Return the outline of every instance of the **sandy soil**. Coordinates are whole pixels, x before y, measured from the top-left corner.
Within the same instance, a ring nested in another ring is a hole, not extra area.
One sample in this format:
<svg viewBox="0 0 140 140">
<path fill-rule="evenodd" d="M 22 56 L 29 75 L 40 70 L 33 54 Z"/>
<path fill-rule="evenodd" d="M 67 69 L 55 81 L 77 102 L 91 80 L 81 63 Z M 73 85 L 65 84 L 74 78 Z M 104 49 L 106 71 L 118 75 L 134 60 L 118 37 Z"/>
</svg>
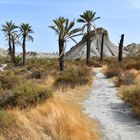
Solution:
<svg viewBox="0 0 140 140">
<path fill-rule="evenodd" d="M 83 104 L 86 113 L 92 118 L 96 119 L 100 124 L 102 130 L 103 136 L 103 140 L 140 140 L 140 121 L 136 120 L 132 115 L 130 108 L 116 95 L 117 93 L 117 89 L 111 81 L 112 80 L 106 79 L 105 75 L 101 73 L 99 68 L 95 68 L 94 70 L 96 75 L 95 78 L 93 88 L 91 92 Z"/>
</svg>

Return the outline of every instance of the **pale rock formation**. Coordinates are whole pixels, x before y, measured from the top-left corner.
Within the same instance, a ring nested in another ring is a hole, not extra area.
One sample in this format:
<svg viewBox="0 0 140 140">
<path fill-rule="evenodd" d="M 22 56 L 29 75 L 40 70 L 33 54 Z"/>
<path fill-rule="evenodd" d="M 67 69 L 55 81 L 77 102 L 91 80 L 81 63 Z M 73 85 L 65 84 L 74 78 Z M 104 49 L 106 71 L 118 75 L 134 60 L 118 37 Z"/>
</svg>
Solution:
<svg viewBox="0 0 140 140">
<path fill-rule="evenodd" d="M 94 56 L 100 57 L 101 45 L 102 38 L 102 34 L 105 33 L 104 40 L 104 47 L 103 56 L 106 57 L 113 57 L 118 56 L 118 46 L 114 45 L 110 40 L 109 38 L 108 31 L 102 28 L 97 28 L 96 30 L 92 31 L 91 32 L 91 57 Z M 86 58 L 86 52 L 87 48 L 86 43 L 86 35 L 84 35 L 84 36 L 80 42 L 75 46 L 70 49 L 66 54 L 65 57 L 68 59 L 81 59 Z M 123 51 L 124 56 L 128 55 L 126 51 Z"/>
</svg>

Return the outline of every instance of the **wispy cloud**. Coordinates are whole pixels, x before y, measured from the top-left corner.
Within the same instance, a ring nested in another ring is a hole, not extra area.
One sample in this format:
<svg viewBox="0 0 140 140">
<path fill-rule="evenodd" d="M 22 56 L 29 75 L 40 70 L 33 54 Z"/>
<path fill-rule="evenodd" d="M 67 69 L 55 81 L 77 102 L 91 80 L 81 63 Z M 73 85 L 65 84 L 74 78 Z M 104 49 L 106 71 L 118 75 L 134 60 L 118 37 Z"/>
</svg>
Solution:
<svg viewBox="0 0 140 140">
<path fill-rule="evenodd" d="M 131 8 L 140 9 L 140 0 L 128 0 L 129 4 L 130 4 Z"/>
</svg>

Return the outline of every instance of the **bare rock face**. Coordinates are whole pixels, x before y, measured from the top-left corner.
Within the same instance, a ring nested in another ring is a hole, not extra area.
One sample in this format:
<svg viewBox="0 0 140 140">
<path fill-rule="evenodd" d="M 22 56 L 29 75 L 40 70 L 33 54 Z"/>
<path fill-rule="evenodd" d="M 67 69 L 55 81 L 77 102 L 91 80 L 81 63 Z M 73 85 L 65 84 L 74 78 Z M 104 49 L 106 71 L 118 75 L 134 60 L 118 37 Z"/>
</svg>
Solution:
<svg viewBox="0 0 140 140">
<path fill-rule="evenodd" d="M 1 48 L 0 49 L 0 57 L 5 57 L 9 54 L 8 53 L 5 49 Z"/>
<path fill-rule="evenodd" d="M 140 44 L 131 43 L 133 44 L 129 44 L 125 49 L 128 53 L 128 56 L 133 56 L 131 57 L 136 56 L 140 56 Z"/>
<path fill-rule="evenodd" d="M 93 31 L 92 30 L 90 34 L 91 38 L 91 57 L 93 56 L 100 57 L 101 45 L 102 40 L 102 36 L 103 32 L 105 34 L 104 39 L 104 47 L 103 56 L 106 57 L 113 57 L 118 56 L 118 46 L 114 45 L 110 40 L 109 38 L 108 31 L 102 28 L 97 28 L 97 29 Z M 66 54 L 65 57 L 69 59 L 81 59 L 86 58 L 86 49 L 87 51 L 86 42 L 86 35 L 84 35 L 84 36 L 80 42 L 75 46 L 70 49 Z M 127 52 L 124 51 L 124 55 L 126 56 Z"/>
</svg>

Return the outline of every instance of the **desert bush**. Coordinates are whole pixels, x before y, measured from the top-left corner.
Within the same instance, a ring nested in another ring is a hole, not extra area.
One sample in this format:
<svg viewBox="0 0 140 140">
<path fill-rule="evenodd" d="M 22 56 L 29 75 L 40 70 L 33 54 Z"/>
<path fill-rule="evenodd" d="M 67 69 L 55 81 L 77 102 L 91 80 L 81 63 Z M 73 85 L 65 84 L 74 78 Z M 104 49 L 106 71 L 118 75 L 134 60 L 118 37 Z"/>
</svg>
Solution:
<svg viewBox="0 0 140 140">
<path fill-rule="evenodd" d="M 46 77 L 47 75 L 46 71 L 45 71 L 42 69 L 35 69 L 31 71 L 31 78 L 36 79 L 41 79 Z"/>
<path fill-rule="evenodd" d="M 135 83 L 135 79 L 138 73 L 138 71 L 131 69 L 133 70 L 127 70 L 122 73 L 119 75 L 117 76 L 119 77 L 114 77 L 113 80 L 116 86 L 126 85 L 130 85 Z"/>
<path fill-rule="evenodd" d="M 140 117 L 140 86 L 134 85 L 130 85 L 132 86 L 124 86 L 120 88 L 120 94 L 123 100 L 129 104 L 132 108 L 135 114 L 136 115 Z"/>
<path fill-rule="evenodd" d="M 60 74 L 55 80 L 54 85 L 57 88 L 63 88 L 63 89 L 68 87 L 73 88 L 75 88 L 75 86 L 81 86 L 79 85 L 89 84 L 91 81 L 91 75 L 90 75 L 91 73 L 90 68 L 83 67 L 83 69 L 81 66 L 80 68 L 74 69 L 69 69 Z"/>
<path fill-rule="evenodd" d="M 117 76 L 119 76 L 121 74 L 122 70 L 118 67 L 112 66 L 114 67 L 108 67 L 105 69 L 103 71 L 107 78 L 111 78 Z"/>
<path fill-rule="evenodd" d="M 5 110 L 0 110 L 0 125 L 6 125 L 12 122 L 13 122 L 14 119 L 12 115 Z"/>
<path fill-rule="evenodd" d="M 140 61 L 133 61 L 135 62 L 127 63 L 125 64 L 125 68 L 128 69 L 135 69 L 140 70 Z"/>
<path fill-rule="evenodd" d="M 13 88 L 19 83 L 20 79 L 19 77 L 15 75 L 12 71 L 8 72 L 4 72 L 0 73 L 0 87 L 3 89 L 12 89 Z"/>
<path fill-rule="evenodd" d="M 35 105 L 42 101 L 46 100 L 46 99 L 51 97 L 53 96 L 52 91 L 46 88 L 46 86 L 35 83 L 32 81 L 28 81 L 24 83 L 22 83 L 14 89 L 13 88 L 12 95 L 10 93 L 10 96 L 3 101 L 5 102 L 1 102 L 0 105 L 2 107 L 11 107 L 18 106 L 22 108 L 27 107 L 29 105 Z"/>
</svg>

